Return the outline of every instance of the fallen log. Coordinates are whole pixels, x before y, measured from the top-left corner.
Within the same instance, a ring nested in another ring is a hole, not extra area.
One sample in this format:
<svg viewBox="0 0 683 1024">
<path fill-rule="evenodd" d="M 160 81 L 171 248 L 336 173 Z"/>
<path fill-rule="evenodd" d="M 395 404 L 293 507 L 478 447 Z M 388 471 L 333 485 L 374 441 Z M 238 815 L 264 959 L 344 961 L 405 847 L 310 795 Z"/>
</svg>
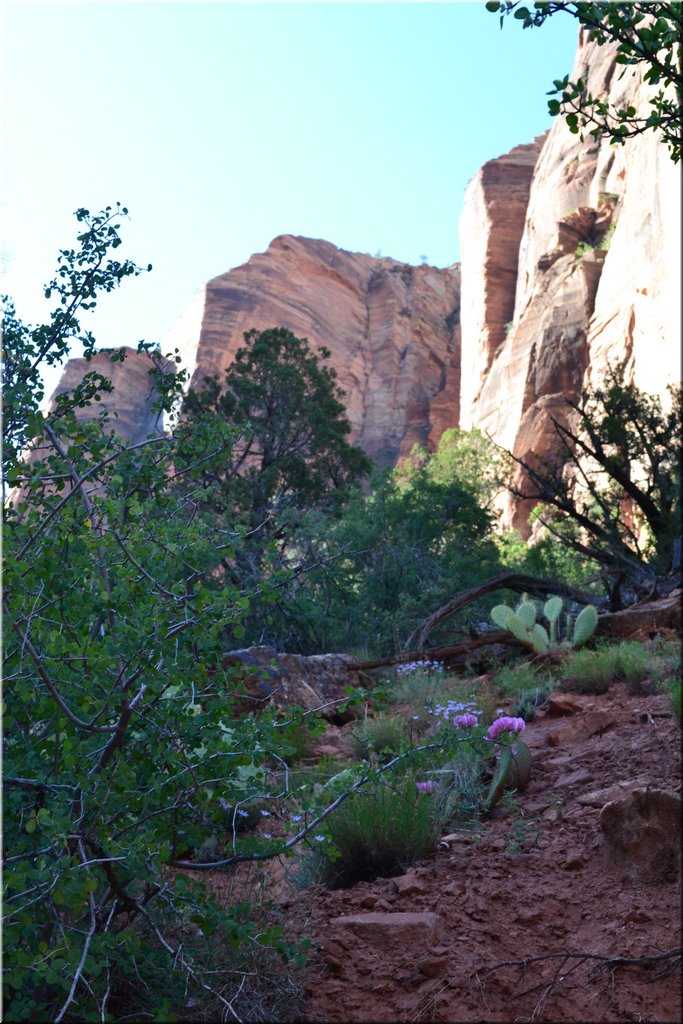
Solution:
<svg viewBox="0 0 683 1024">
<path fill-rule="evenodd" d="M 414 650 L 372 661 L 358 662 L 351 662 L 348 666 L 348 670 L 359 671 L 367 671 L 378 668 L 395 666 L 409 663 L 413 661 L 430 661 L 457 660 L 466 661 L 470 653 L 482 647 L 499 645 L 523 650 L 527 649 L 506 631 L 496 630 L 457 644 L 446 645 L 425 650 Z"/>
</svg>

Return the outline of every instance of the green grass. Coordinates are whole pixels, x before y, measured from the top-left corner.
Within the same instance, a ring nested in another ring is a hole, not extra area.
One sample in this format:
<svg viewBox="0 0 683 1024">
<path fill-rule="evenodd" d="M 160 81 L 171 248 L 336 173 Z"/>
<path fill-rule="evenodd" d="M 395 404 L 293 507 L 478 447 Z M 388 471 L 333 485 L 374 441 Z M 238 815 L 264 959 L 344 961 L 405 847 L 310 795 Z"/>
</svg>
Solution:
<svg viewBox="0 0 683 1024">
<path fill-rule="evenodd" d="M 433 851 L 438 835 L 435 801 L 431 795 L 417 793 L 414 782 L 410 780 L 399 785 L 378 782 L 359 791 L 341 804 L 327 819 L 328 849 L 335 855 L 321 851 L 318 855 L 321 878 L 332 888 L 348 887 L 359 881 L 371 881 L 379 877 L 392 877 L 402 873 L 410 865 Z"/>
<path fill-rule="evenodd" d="M 386 761 L 402 752 L 409 745 L 409 737 L 403 717 L 381 714 L 373 718 L 367 717 L 352 728 L 350 744 L 352 752 L 357 757 L 364 760 L 369 760 L 376 758 Z"/>
<path fill-rule="evenodd" d="M 610 645 L 602 644 L 593 649 L 582 649 L 571 654 L 562 665 L 562 687 L 576 692 L 593 693 L 605 693 L 613 682 L 624 681 L 632 692 L 639 692 L 641 685 L 652 675 L 653 665 L 653 656 L 645 645 L 634 641 Z"/>
</svg>

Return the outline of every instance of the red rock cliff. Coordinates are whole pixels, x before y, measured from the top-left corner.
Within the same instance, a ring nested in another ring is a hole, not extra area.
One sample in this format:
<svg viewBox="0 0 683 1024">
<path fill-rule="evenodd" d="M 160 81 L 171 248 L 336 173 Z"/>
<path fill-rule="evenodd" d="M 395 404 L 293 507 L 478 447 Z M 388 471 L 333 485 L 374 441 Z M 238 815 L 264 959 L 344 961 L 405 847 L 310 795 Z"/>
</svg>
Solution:
<svg viewBox="0 0 683 1024">
<path fill-rule="evenodd" d="M 520 148 L 486 165 L 468 186 L 461 222 L 462 264 L 462 364 L 461 425 L 479 427 L 517 455 L 544 454 L 556 443 L 551 417 L 565 414 L 565 397 L 575 397 L 585 383 L 599 379 L 608 363 L 622 365 L 631 382 L 666 399 L 666 385 L 680 378 L 680 173 L 657 137 L 650 132 L 614 148 L 607 140 L 571 135 L 563 119 L 558 119 L 543 142 L 531 176 L 520 173 L 520 157 L 533 158 L 533 147 Z M 649 89 L 633 71 L 615 65 L 613 48 L 596 46 L 580 34 L 573 77 L 584 76 L 593 95 L 608 95 L 613 102 L 645 109 Z M 526 534 L 529 506 L 507 502 L 505 520 Z M 508 191 L 514 200 L 514 211 L 509 211 L 504 198 Z M 527 203 L 522 222 L 520 215 L 527 180 Z M 500 333 L 502 316 L 509 316 L 505 334 Z"/>
<path fill-rule="evenodd" d="M 460 375 L 459 359 L 460 345 L 459 326 L 460 280 L 459 268 L 438 269 L 425 265 L 417 266 L 342 250 L 325 241 L 287 235 L 276 238 L 265 253 L 254 255 L 244 264 L 206 283 L 167 341 L 178 346 L 192 372 L 192 386 L 196 387 L 204 375 L 222 374 L 243 342 L 246 330 L 283 327 L 309 340 L 313 347 L 326 346 L 331 352 L 330 361 L 346 394 L 347 412 L 352 429 L 351 439 L 380 464 L 392 464 L 418 443 L 424 445 L 458 422 Z"/>
</svg>

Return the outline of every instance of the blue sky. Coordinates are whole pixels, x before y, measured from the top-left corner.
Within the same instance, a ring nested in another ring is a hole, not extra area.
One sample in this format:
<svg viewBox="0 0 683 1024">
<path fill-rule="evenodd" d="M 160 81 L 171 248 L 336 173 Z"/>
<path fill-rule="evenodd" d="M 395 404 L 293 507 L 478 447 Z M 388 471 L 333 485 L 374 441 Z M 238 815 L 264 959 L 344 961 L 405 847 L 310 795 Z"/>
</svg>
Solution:
<svg viewBox="0 0 683 1024">
<path fill-rule="evenodd" d="M 482 164 L 550 127 L 545 95 L 554 80 L 571 70 L 577 35 L 575 20 L 559 14 L 539 30 L 525 31 L 509 20 L 500 31 L 498 19 L 478 3 L 328 3 L 6 2 L 2 6 L 3 183 L 2 188 L 4 291 L 14 295 L 19 314 L 33 323 L 46 315 L 40 287 L 52 273 L 58 248 L 74 244 L 76 207 L 96 209 L 120 199 L 131 211 L 123 230 L 125 255 L 155 269 L 106 297 L 88 323 L 102 346 L 161 340 L 201 284 L 263 250 L 277 234 L 290 233 L 326 239 L 343 248 L 445 266 L 459 259 L 458 221 L 466 184 Z"/>
</svg>

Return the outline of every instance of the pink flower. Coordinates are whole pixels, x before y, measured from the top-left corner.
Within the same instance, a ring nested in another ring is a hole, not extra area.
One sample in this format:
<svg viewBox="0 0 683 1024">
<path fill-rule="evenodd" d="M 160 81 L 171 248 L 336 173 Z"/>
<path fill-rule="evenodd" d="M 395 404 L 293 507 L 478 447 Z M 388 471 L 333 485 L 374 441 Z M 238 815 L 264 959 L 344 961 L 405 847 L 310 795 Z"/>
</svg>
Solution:
<svg viewBox="0 0 683 1024">
<path fill-rule="evenodd" d="M 515 734 L 523 732 L 525 728 L 525 723 L 524 719 L 515 717 L 503 716 L 492 723 L 487 732 L 487 738 L 492 741 L 498 738 L 499 735 L 507 731 Z"/>
<path fill-rule="evenodd" d="M 433 780 L 429 780 L 425 781 L 416 783 L 416 789 L 419 793 L 423 792 L 428 793 L 433 793 L 439 788 L 438 783 Z"/>
<path fill-rule="evenodd" d="M 477 725 L 477 718 L 472 714 L 468 713 L 455 717 L 452 722 L 457 726 L 464 727 L 473 727 Z"/>
</svg>

